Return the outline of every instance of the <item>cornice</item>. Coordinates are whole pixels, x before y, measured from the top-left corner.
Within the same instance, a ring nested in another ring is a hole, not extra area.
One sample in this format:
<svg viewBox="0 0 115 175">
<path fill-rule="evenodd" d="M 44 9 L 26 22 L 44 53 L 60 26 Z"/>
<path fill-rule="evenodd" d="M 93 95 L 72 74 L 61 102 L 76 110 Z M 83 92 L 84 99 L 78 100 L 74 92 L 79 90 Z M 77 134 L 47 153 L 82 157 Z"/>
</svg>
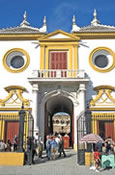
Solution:
<svg viewBox="0 0 115 175">
<path fill-rule="evenodd" d="M 0 108 L 0 111 L 20 111 L 22 109 L 20 108 L 9 108 L 3 107 L 5 108 Z M 32 108 L 26 108 L 25 106 L 24 110 L 27 111 L 32 111 Z"/>
<path fill-rule="evenodd" d="M 39 41 L 42 42 L 49 42 L 47 43 L 52 42 L 77 42 L 78 40 L 70 38 L 53 38 L 49 39 L 51 38 L 47 39 L 41 39 L 40 37 Z"/>
<path fill-rule="evenodd" d="M 77 37 L 80 37 L 80 39 L 115 39 L 115 32 L 110 32 L 112 33 L 108 32 L 99 32 L 101 33 L 97 32 L 90 32 L 92 33 L 88 32 L 81 33 L 77 32 L 79 33 L 73 33 L 71 34 Z"/>
<path fill-rule="evenodd" d="M 57 40 L 59 41 L 53 40 L 55 41 L 49 41 L 51 42 L 46 41 L 42 41 L 42 43 L 40 40 L 40 46 L 42 47 L 46 47 L 50 46 L 53 47 L 58 46 L 56 47 L 61 46 L 70 46 L 70 45 L 74 47 L 78 47 L 79 45 L 80 44 L 76 41 L 77 42 L 73 41 L 67 40 L 69 41 L 65 40 L 67 41 L 61 40 Z"/>
<path fill-rule="evenodd" d="M 90 107 L 90 111 L 115 111 L 115 107 L 113 108 L 109 107 L 103 108 L 96 107 L 98 108 L 92 107 Z"/>
<path fill-rule="evenodd" d="M 53 39 L 49 39 L 47 38 L 53 35 L 58 33 L 59 32 L 55 33 L 57 32 L 53 32 L 50 34 L 43 34 L 45 33 L 41 34 L 13 34 L 15 33 L 9 34 L 0 34 L 0 40 L 23 40 L 21 39 L 26 40 L 38 40 L 42 41 L 47 40 L 47 41 L 60 40 L 55 38 L 56 39 L 51 38 Z M 69 37 L 71 37 L 71 41 L 79 41 L 81 39 L 115 39 L 115 32 L 90 32 L 92 33 L 88 32 L 81 33 L 77 32 L 79 33 L 75 33 L 69 34 L 68 32 Z M 70 41 L 70 39 L 68 38 L 63 39 L 64 38 L 60 39 L 61 41 L 63 40 L 67 41 L 67 39 Z M 63 33 L 65 32 L 62 33 L 64 34 L 67 32 Z"/>
<path fill-rule="evenodd" d="M 42 37 L 46 35 L 47 34 L 0 34 L 0 40 L 38 40 Z"/>
</svg>

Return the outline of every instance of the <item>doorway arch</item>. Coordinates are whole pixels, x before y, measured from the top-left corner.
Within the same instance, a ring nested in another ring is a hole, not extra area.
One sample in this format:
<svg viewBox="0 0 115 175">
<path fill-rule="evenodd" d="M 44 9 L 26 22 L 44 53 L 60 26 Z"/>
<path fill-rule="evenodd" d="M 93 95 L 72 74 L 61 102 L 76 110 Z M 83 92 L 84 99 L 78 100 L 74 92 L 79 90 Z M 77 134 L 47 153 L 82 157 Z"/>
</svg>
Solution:
<svg viewBox="0 0 115 175">
<path fill-rule="evenodd" d="M 70 134 L 69 132 L 70 140 L 70 146 L 72 147 L 74 143 L 74 112 L 73 103 L 71 99 L 66 95 L 65 95 L 62 93 L 58 94 L 56 94 L 51 96 L 45 101 L 44 106 L 44 138 L 46 138 L 46 135 L 53 134 L 54 134 L 53 129 L 53 116 L 57 113 L 67 113 L 70 117 Z"/>
</svg>

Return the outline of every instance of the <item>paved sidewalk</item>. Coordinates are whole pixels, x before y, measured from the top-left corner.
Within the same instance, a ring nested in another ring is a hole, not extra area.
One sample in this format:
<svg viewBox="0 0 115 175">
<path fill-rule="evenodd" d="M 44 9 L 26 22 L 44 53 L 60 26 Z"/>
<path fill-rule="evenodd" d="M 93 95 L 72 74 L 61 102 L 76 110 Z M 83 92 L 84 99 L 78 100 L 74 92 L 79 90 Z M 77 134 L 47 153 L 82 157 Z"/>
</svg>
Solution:
<svg viewBox="0 0 115 175">
<path fill-rule="evenodd" d="M 77 159 L 76 152 L 75 152 L 72 150 L 66 150 L 66 153 L 67 157 L 65 158 L 64 159 L 63 154 L 61 158 L 58 158 L 57 156 L 56 160 L 50 160 L 49 162 L 45 156 L 44 157 L 43 159 L 36 160 L 36 164 L 29 166 L 30 165 L 20 166 L 0 166 L 0 175 L 94 175 L 98 173 L 94 171 L 96 170 L 90 170 L 90 168 L 85 166 L 79 166 L 77 163 Z M 107 170 L 100 171 L 99 174 L 104 175 L 115 175 L 115 169 L 111 169 Z"/>
</svg>

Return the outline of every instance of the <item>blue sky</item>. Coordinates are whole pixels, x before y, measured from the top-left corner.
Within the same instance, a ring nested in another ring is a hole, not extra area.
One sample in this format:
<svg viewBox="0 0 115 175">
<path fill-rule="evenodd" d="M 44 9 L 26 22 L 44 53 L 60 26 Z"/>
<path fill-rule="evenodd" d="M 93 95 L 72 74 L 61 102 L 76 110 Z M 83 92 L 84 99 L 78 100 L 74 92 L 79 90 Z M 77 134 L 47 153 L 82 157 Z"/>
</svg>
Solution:
<svg viewBox="0 0 115 175">
<path fill-rule="evenodd" d="M 14 27 L 19 26 L 23 19 L 23 16 L 25 9 L 27 13 L 27 19 L 31 26 L 40 28 L 42 25 L 43 17 L 45 16 L 47 17 L 48 33 L 49 33 L 56 30 L 61 29 L 67 32 L 71 32 L 72 22 L 72 16 L 75 15 L 76 17 L 76 21 L 77 25 L 81 27 L 89 25 L 93 18 L 93 12 L 95 8 L 97 10 L 98 18 L 101 23 L 101 24 L 108 25 L 114 25 L 115 27 L 115 0 L 0 0 L 0 28 Z"/>
</svg>

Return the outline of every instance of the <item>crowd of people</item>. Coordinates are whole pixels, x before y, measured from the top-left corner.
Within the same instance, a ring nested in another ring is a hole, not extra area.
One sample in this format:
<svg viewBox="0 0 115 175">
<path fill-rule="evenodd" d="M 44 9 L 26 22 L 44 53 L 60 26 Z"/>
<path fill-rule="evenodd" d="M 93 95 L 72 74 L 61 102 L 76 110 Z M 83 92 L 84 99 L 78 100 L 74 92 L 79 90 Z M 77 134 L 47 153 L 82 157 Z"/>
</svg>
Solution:
<svg viewBox="0 0 115 175">
<path fill-rule="evenodd" d="M 60 153 L 59 154 L 58 157 L 62 157 L 61 156 L 63 152 L 63 156 L 66 157 L 66 155 L 64 149 L 64 142 L 63 138 L 60 134 L 58 135 L 57 135 L 53 137 L 54 136 L 50 137 L 52 136 L 47 136 L 46 145 L 46 151 L 48 159 L 48 160 L 53 159 L 57 158 L 56 157 L 56 152 Z"/>
<path fill-rule="evenodd" d="M 13 151 L 11 152 L 16 151 L 17 151 L 18 141 L 18 137 L 15 135 L 13 139 L 13 143 L 12 144 L 9 138 L 7 141 L 7 143 L 6 143 L 2 140 L 0 140 L 0 152 L 8 152 Z"/>
<path fill-rule="evenodd" d="M 99 168 L 101 164 L 101 156 L 104 155 L 115 154 L 115 143 L 112 139 L 111 137 L 107 137 L 109 138 L 105 139 L 104 143 L 96 144 L 95 147 L 94 154 L 95 164 L 96 172 L 99 172 L 100 169 Z"/>
<path fill-rule="evenodd" d="M 28 137 L 27 140 L 26 148 L 25 153 L 25 162 L 26 160 L 27 164 L 29 164 L 33 163 L 34 165 L 34 157 L 37 156 L 42 159 L 43 157 L 43 151 L 46 147 L 46 156 L 48 160 L 55 160 L 56 158 L 56 153 L 58 153 L 58 157 L 62 157 L 61 156 L 63 152 L 63 156 L 66 157 L 66 155 L 64 149 L 64 141 L 62 136 L 61 135 L 57 135 L 53 136 L 49 135 L 46 138 L 46 140 L 45 145 L 41 137 L 38 137 L 38 139 L 36 139 L 33 137 Z M 30 157 L 31 155 L 31 159 Z"/>
<path fill-rule="evenodd" d="M 102 152 L 108 154 L 115 153 L 115 143 L 112 139 L 111 137 L 108 137 L 102 145 Z"/>
</svg>

